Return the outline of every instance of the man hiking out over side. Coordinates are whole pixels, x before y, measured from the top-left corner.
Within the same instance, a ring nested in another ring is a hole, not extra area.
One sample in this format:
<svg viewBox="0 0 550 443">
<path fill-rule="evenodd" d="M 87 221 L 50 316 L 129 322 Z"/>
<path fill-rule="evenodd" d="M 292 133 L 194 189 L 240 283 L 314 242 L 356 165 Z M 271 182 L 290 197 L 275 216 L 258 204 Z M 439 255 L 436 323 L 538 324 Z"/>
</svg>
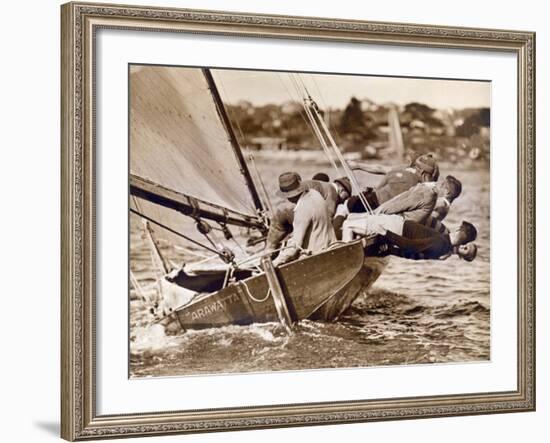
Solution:
<svg viewBox="0 0 550 443">
<path fill-rule="evenodd" d="M 433 211 L 424 223 L 425 225 L 434 229 L 441 233 L 448 233 L 449 231 L 443 222 L 446 217 L 447 216 L 454 201 L 461 194 L 462 186 L 459 181 L 454 191 L 447 192 L 444 196 L 438 196 Z"/>
<path fill-rule="evenodd" d="M 406 191 L 419 183 L 428 182 L 436 182 L 439 177 L 439 168 L 435 159 L 431 154 L 423 154 L 416 159 L 408 166 L 391 167 L 389 166 L 372 164 L 365 162 L 352 161 L 348 162 L 353 169 L 367 172 L 384 176 L 381 182 L 374 188 L 368 188 L 363 193 L 372 209 L 376 209 L 380 205 L 394 197 Z M 353 196 L 347 203 L 347 208 L 350 213 L 357 212 L 366 212 L 358 196 Z"/>
<path fill-rule="evenodd" d="M 431 217 L 437 202 L 439 198 L 446 198 L 452 201 L 461 193 L 462 186 L 459 180 L 452 176 L 447 176 L 442 182 L 434 183 L 432 182 L 419 184 L 379 206 L 374 212 L 374 215 L 394 215 L 404 220 L 412 221 L 421 224 L 427 225 L 436 231 L 442 234 L 448 234 L 448 229 L 442 224 L 436 224 Z M 352 213 L 346 219 L 343 225 L 343 230 L 362 232 L 371 220 L 372 215 L 365 213 Z M 341 239 L 346 241 L 346 234 L 342 233 Z"/>
<path fill-rule="evenodd" d="M 402 215 L 405 219 L 417 222 L 423 224 L 427 224 L 435 209 L 439 199 L 443 199 L 452 202 L 459 196 L 462 191 L 462 185 L 460 181 L 453 176 L 447 175 L 443 181 L 435 183 L 435 182 L 422 183 L 415 186 L 379 206 L 375 211 L 376 214 L 395 214 Z"/>
<path fill-rule="evenodd" d="M 473 261 L 477 254 L 477 246 L 473 242 L 477 236 L 477 229 L 470 223 L 464 220 L 461 225 L 447 234 L 441 234 L 433 229 L 421 224 L 409 221 L 404 221 L 402 235 L 397 234 L 389 230 L 381 230 L 380 234 L 384 236 L 388 246 L 388 253 L 394 255 L 413 260 L 436 259 L 445 259 L 454 254 L 467 261 Z"/>
<path fill-rule="evenodd" d="M 476 257 L 477 247 L 473 242 L 477 236 L 477 229 L 470 223 L 465 221 L 453 231 L 443 234 L 418 222 L 407 220 L 398 215 L 379 214 L 366 216 L 361 225 L 345 222 L 343 236 L 343 241 L 352 241 L 357 235 L 364 236 L 377 234 L 383 237 L 382 241 L 375 245 L 377 255 L 385 255 L 390 254 L 413 260 L 428 259 L 445 259 L 454 254 L 467 261 L 471 261 Z"/>
<path fill-rule="evenodd" d="M 383 180 L 374 188 L 369 187 L 362 193 L 369 205 L 370 209 L 374 210 L 387 201 L 406 191 L 420 183 L 431 182 L 435 182 L 439 177 L 439 168 L 435 159 L 431 154 L 424 154 L 415 159 L 409 166 L 393 167 L 353 161 L 348 162 L 353 169 L 360 170 L 376 174 L 384 174 Z M 341 234 L 342 225 L 347 216 L 354 213 L 363 213 L 368 212 L 358 195 L 353 195 L 344 204 L 338 206 L 333 223 L 337 237 L 340 238 Z"/>
</svg>

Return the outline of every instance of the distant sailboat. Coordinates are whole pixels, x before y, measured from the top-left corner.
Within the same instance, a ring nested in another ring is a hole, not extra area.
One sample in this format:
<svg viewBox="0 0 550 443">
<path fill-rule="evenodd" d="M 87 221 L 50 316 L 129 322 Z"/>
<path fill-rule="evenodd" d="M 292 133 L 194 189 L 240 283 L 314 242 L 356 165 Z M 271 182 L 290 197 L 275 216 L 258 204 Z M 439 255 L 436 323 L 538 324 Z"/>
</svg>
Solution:
<svg viewBox="0 0 550 443">
<path fill-rule="evenodd" d="M 400 125 L 399 116 L 396 105 L 391 105 L 388 114 L 389 138 L 389 144 L 395 154 L 395 157 L 401 161 L 404 161 L 405 157 L 405 151 L 403 139 L 402 130 Z"/>
<path fill-rule="evenodd" d="M 264 207 L 230 123 L 211 72 L 207 69 L 148 66 L 132 66 L 130 83 L 130 210 L 147 221 L 153 246 L 159 238 L 171 244 L 201 248 L 219 264 L 216 268 L 175 269 L 162 284 L 194 293 L 182 304 L 174 303 L 156 315 L 177 323 L 182 329 L 215 327 L 232 324 L 279 321 L 289 330 L 293 322 L 308 318 L 334 320 L 352 303 L 355 298 L 378 278 L 386 263 L 384 259 L 365 256 L 365 241 L 341 244 L 315 255 L 308 256 L 274 269 L 267 254 L 247 257 L 231 230 L 244 228 L 264 234 L 268 228 Z M 222 241 L 217 241 L 213 234 L 214 229 L 222 234 Z M 232 241 L 237 247 L 232 249 L 226 245 Z"/>
</svg>

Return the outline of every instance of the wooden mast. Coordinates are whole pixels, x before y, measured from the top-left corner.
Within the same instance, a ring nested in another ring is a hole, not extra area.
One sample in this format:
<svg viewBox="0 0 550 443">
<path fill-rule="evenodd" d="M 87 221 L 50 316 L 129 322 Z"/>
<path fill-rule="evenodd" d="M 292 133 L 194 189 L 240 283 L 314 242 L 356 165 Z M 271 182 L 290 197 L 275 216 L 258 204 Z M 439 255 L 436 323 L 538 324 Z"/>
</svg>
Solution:
<svg viewBox="0 0 550 443">
<path fill-rule="evenodd" d="M 207 82 L 216 106 L 217 111 L 223 124 L 234 152 L 237 160 L 240 166 L 240 170 L 245 179 L 256 208 L 260 212 L 264 210 L 261 200 L 257 191 L 249 170 L 229 119 L 219 92 L 209 69 L 206 68 L 202 70 Z"/>
</svg>

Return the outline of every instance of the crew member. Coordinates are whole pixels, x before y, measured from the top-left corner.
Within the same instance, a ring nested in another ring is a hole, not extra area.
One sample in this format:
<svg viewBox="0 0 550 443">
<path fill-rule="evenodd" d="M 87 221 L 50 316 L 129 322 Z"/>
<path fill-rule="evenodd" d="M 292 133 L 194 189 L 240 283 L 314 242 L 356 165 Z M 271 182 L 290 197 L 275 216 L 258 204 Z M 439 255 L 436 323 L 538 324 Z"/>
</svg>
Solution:
<svg viewBox="0 0 550 443">
<path fill-rule="evenodd" d="M 362 193 L 372 211 L 387 201 L 408 190 L 419 183 L 434 182 L 439 178 L 439 168 L 435 159 L 431 154 L 425 154 L 420 156 L 407 167 L 392 168 L 384 165 L 373 165 L 362 162 L 361 163 L 352 161 L 348 162 L 353 168 L 376 174 L 385 174 L 384 180 L 374 188 L 369 187 Z M 343 222 L 350 213 L 363 213 L 368 211 L 358 195 L 349 198 L 344 205 L 340 205 L 337 209 L 333 224 L 335 228 L 336 236 L 340 237 Z"/>
<path fill-rule="evenodd" d="M 353 169 L 360 170 L 375 174 L 383 174 L 385 178 L 374 188 L 368 188 L 363 193 L 372 210 L 375 209 L 380 205 L 394 197 L 406 191 L 419 183 L 437 181 L 439 177 L 439 168 L 435 159 L 431 154 L 424 154 L 415 159 L 409 166 L 393 168 L 388 166 L 380 165 L 375 165 L 364 162 L 349 162 Z M 347 201 L 347 208 L 350 213 L 357 212 L 367 212 L 357 195 Z"/>
<path fill-rule="evenodd" d="M 346 177 L 341 177 L 330 183 L 317 180 L 308 180 L 301 182 L 302 186 L 306 189 L 313 189 L 320 193 L 324 200 L 329 218 L 332 220 L 335 215 L 336 207 L 348 199 L 351 194 L 352 187 L 350 180 Z M 285 202 L 277 206 L 271 219 L 266 244 L 266 251 L 273 251 L 278 249 L 284 239 L 292 232 L 292 228 L 294 217 L 294 207 L 287 202 Z M 285 197 L 284 193 L 278 192 L 279 196 Z"/>
<path fill-rule="evenodd" d="M 382 214 L 379 215 L 371 215 L 361 218 L 351 216 L 344 224 L 343 240 L 348 241 L 353 240 L 356 235 L 363 236 L 377 234 L 384 237 L 381 244 L 377 245 L 378 253 L 382 255 L 391 254 L 414 260 L 427 259 L 445 259 L 454 254 L 467 261 L 472 261 L 477 255 L 477 246 L 472 243 L 477 237 L 477 229 L 470 223 L 465 221 L 452 232 L 444 234 L 415 221 L 405 220 L 402 216 Z"/>
<path fill-rule="evenodd" d="M 473 261 L 477 254 L 477 246 L 472 242 L 476 239 L 477 233 L 476 228 L 470 223 L 465 221 L 453 231 L 448 234 L 442 234 L 435 230 L 419 223 L 408 221 L 404 221 L 402 236 L 386 229 L 385 236 L 385 240 L 389 246 L 388 253 L 394 255 L 400 256 L 404 258 L 416 260 L 427 259 L 445 259 L 454 254 L 467 261 Z"/>
<path fill-rule="evenodd" d="M 319 172 L 313 175 L 312 180 L 315 180 L 323 182 L 330 182 L 330 178 L 327 173 L 321 172 Z"/>
<path fill-rule="evenodd" d="M 283 173 L 279 178 L 280 193 L 294 206 L 293 232 L 287 246 L 273 262 L 275 266 L 281 265 L 298 258 L 301 253 L 317 253 L 325 249 L 336 240 L 332 224 L 332 220 L 327 210 L 326 202 L 316 189 L 307 187 L 296 172 Z"/>
<path fill-rule="evenodd" d="M 337 206 L 345 202 L 351 195 L 352 189 L 351 180 L 347 177 L 336 178 L 332 183 L 323 182 L 316 180 L 307 180 L 302 183 L 306 189 L 315 189 L 320 193 L 326 202 L 328 213 L 331 219 L 335 216 Z"/>
<path fill-rule="evenodd" d="M 459 189 L 454 198 L 452 193 L 447 193 L 447 196 L 443 197 L 438 197 L 433 211 L 424 223 L 425 225 L 434 229 L 441 233 L 449 233 L 448 229 L 442 221 L 446 218 L 453 202 L 460 194 L 460 190 Z"/>
<path fill-rule="evenodd" d="M 423 224 L 431 224 L 434 222 L 429 219 L 433 212 L 439 199 L 443 199 L 450 202 L 454 201 L 460 194 L 462 190 L 462 185 L 460 181 L 453 176 L 449 175 L 442 182 L 437 182 L 421 183 L 387 201 L 376 209 L 375 214 L 400 214 L 407 220 L 414 221 Z M 440 226 L 435 226 L 438 231 Z"/>
</svg>

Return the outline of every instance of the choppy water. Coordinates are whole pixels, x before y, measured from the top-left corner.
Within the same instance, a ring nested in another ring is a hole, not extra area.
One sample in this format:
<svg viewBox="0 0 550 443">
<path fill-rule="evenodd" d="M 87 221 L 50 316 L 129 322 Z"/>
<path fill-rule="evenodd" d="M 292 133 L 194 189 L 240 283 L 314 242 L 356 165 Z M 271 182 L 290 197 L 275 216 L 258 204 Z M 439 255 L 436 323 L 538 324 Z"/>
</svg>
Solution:
<svg viewBox="0 0 550 443">
<path fill-rule="evenodd" d="M 450 171 L 442 168 L 442 175 L 451 173 L 463 181 L 463 194 L 454 204 L 446 222 L 450 228 L 466 218 L 478 227 L 478 257 L 470 264 L 453 257 L 445 261 L 410 261 L 393 257 L 385 271 L 370 291 L 357 299 L 337 323 L 303 321 L 296 325 L 291 336 L 287 336 L 278 324 L 258 324 L 240 327 L 234 326 L 198 331 L 191 331 L 178 335 L 167 335 L 162 326 L 154 323 L 147 306 L 137 296 L 133 289 L 130 293 L 130 373 L 132 377 L 309 369 L 428 363 L 487 361 L 490 357 L 490 308 L 489 171 Z M 155 292 L 154 275 L 146 242 L 142 238 L 139 222 L 131 216 L 131 267 L 146 291 Z M 258 165 L 267 186 L 274 188 L 279 173 L 289 169 L 298 169 L 305 178 L 324 168 L 271 163 Z M 167 245 L 162 252 L 177 261 L 189 258 Z"/>
</svg>

